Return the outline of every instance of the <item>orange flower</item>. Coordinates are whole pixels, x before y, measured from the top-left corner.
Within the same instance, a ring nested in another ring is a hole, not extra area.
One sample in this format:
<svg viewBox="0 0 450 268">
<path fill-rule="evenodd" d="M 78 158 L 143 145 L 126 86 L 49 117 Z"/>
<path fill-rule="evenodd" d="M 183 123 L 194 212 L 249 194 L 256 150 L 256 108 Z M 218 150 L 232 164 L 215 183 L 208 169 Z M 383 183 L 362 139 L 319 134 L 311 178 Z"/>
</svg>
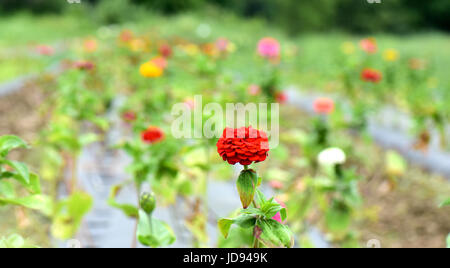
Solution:
<svg viewBox="0 0 450 268">
<path fill-rule="evenodd" d="M 134 36 L 132 31 L 128 30 L 123 30 L 120 34 L 119 39 L 121 42 L 126 43 L 130 42 L 133 38 Z"/>
<path fill-rule="evenodd" d="M 153 62 L 146 62 L 140 66 L 140 73 L 143 77 L 150 78 L 157 78 L 162 76 L 164 71 L 162 68 Z"/>
<path fill-rule="evenodd" d="M 87 39 L 86 41 L 85 39 L 83 46 L 85 51 L 89 53 L 92 53 L 96 51 L 98 47 L 97 41 L 94 39 Z"/>
<path fill-rule="evenodd" d="M 156 56 L 158 57 L 153 58 L 150 62 L 154 63 L 156 65 L 162 69 L 163 69 L 163 70 L 167 68 L 168 63 L 166 59 L 165 58 L 161 56 Z"/>
</svg>

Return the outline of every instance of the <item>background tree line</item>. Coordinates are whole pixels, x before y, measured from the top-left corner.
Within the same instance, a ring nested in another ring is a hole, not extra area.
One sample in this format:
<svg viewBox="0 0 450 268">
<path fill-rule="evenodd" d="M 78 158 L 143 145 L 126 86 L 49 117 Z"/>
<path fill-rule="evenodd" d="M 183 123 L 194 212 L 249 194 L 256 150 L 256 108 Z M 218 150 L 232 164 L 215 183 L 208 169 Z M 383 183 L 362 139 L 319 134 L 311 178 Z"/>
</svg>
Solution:
<svg viewBox="0 0 450 268">
<path fill-rule="evenodd" d="M 366 0 L 233 0 L 81 0 L 84 4 L 89 3 L 94 8 L 99 9 L 97 13 L 105 23 L 120 22 L 129 18 L 126 14 L 137 8 L 141 9 L 145 7 L 168 14 L 172 14 L 186 10 L 201 9 L 208 5 L 215 5 L 232 11 L 242 16 L 249 17 L 261 17 L 284 28 L 292 34 L 307 31 L 343 30 L 356 33 L 379 32 L 409 33 L 414 31 L 434 29 L 444 31 L 450 31 L 450 1 L 444 0 L 382 0 L 381 4 L 371 4 Z M 15 11 L 28 10 L 35 13 L 64 12 L 70 5 L 64 0 L 1 0 L 0 12 L 4 15 Z"/>
</svg>

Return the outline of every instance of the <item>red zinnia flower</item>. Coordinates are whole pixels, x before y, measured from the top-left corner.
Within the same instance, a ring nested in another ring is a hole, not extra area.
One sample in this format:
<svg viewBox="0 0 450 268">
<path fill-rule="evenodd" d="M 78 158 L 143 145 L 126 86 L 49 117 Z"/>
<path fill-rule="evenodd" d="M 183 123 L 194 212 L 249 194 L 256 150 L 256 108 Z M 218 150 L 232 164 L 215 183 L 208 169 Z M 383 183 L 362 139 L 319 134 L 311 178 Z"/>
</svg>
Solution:
<svg viewBox="0 0 450 268">
<path fill-rule="evenodd" d="M 159 51 L 160 55 L 166 58 L 169 58 L 172 54 L 172 49 L 168 44 L 164 44 L 159 47 Z"/>
<path fill-rule="evenodd" d="M 326 115 L 331 113 L 332 112 L 333 112 L 335 106 L 333 100 L 328 98 L 319 98 L 315 100 L 314 105 L 314 111 L 318 114 L 324 114 Z"/>
<path fill-rule="evenodd" d="M 158 142 L 164 139 L 165 136 L 163 131 L 159 128 L 157 127 L 151 126 L 146 130 L 141 133 L 142 142 L 149 143 L 149 144 Z"/>
<path fill-rule="evenodd" d="M 361 74 L 361 78 L 363 81 L 377 83 L 381 81 L 382 77 L 382 75 L 380 71 L 374 69 L 368 68 L 367 68 L 363 70 Z"/>
<path fill-rule="evenodd" d="M 269 147 L 268 139 L 266 133 L 250 127 L 243 127 L 238 129 L 229 128 L 225 128 L 222 136 L 217 143 L 217 148 L 218 152 L 225 162 L 226 161 L 232 165 L 239 163 L 242 165 L 249 165 L 255 162 L 255 163 L 263 161 L 267 158 Z"/>
</svg>

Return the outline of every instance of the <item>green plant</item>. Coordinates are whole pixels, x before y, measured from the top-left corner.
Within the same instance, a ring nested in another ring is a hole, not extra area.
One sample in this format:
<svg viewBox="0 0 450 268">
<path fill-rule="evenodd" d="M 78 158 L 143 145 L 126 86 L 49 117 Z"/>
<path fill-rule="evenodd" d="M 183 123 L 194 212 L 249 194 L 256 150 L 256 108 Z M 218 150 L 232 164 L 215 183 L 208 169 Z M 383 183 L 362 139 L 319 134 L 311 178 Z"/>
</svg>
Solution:
<svg viewBox="0 0 450 268">
<path fill-rule="evenodd" d="M 0 136 L 0 206 L 11 205 L 17 205 L 38 210 L 47 215 L 51 214 L 52 208 L 50 199 L 46 196 L 42 194 L 40 181 L 38 176 L 30 171 L 26 164 L 8 159 L 8 155 L 11 150 L 22 148 L 28 148 L 28 145 L 21 139 L 15 136 Z M 28 194 L 25 196 L 20 195 L 16 190 L 13 182 L 16 182 L 24 188 Z"/>
</svg>

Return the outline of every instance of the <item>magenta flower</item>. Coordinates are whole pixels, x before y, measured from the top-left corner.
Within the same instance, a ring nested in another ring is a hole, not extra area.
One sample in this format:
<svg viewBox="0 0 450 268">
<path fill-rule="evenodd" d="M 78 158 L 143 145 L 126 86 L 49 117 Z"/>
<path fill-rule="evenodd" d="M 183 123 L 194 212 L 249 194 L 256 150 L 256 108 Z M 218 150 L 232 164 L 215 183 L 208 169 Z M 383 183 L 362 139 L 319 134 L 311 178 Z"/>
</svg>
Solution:
<svg viewBox="0 0 450 268">
<path fill-rule="evenodd" d="M 279 42 L 275 39 L 270 37 L 266 37 L 266 38 L 261 39 L 258 44 L 258 51 L 259 55 L 265 58 L 272 59 L 276 59 L 280 57 L 280 50 L 281 50 Z"/>
<path fill-rule="evenodd" d="M 282 221 L 280 212 L 278 212 L 272 219 L 277 221 L 282 224 L 285 224 L 286 222 L 286 221 L 284 222 Z M 286 205 L 282 202 L 276 199 L 275 200 L 284 208 L 286 208 Z"/>
</svg>

